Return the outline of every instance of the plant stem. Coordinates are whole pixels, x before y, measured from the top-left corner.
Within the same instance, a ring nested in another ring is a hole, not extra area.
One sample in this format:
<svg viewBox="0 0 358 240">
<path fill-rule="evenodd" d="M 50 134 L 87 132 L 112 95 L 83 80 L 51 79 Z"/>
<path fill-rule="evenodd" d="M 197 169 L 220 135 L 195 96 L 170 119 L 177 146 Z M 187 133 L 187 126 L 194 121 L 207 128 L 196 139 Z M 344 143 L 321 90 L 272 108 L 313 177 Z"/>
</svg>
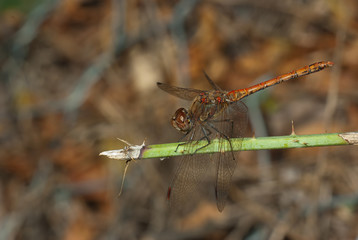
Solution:
<svg viewBox="0 0 358 240">
<path fill-rule="evenodd" d="M 331 133 L 323 134 L 301 135 L 278 136 L 272 137 L 246 138 L 241 139 L 235 138 L 231 139 L 231 143 L 234 151 L 246 151 L 270 149 L 306 148 L 309 147 L 335 146 L 346 145 L 358 145 L 358 132 L 349 132 L 347 133 Z M 211 144 L 197 151 L 195 150 L 206 145 L 207 141 L 205 140 L 199 141 L 190 149 L 185 150 L 185 143 L 171 143 L 151 145 L 146 146 L 144 143 L 141 145 L 130 145 L 124 149 L 103 152 L 99 155 L 104 155 L 110 158 L 125 160 L 136 159 L 157 158 L 161 158 L 185 155 L 190 154 L 205 154 L 223 151 L 231 151 L 228 140 L 216 139 L 211 142 Z M 219 144 L 221 140 L 223 144 Z"/>
</svg>

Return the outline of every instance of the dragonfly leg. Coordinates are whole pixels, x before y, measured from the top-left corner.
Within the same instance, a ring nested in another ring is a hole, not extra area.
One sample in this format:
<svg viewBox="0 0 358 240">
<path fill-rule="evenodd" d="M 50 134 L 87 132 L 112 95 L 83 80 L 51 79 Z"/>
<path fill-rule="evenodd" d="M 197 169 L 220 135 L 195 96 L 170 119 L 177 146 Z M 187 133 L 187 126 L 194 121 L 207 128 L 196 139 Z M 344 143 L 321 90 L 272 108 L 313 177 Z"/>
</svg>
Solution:
<svg viewBox="0 0 358 240">
<path fill-rule="evenodd" d="M 205 139 L 207 140 L 207 144 L 199 148 L 197 148 L 193 154 L 194 154 L 201 149 L 202 149 L 208 146 L 208 144 L 209 146 L 211 142 L 209 138 L 209 136 L 213 133 L 210 130 L 202 126 L 201 125 L 201 129 L 204 135 L 203 137 L 199 139 L 196 143 L 197 143 L 202 140 Z"/>
<path fill-rule="evenodd" d="M 233 149 L 231 141 L 229 137 L 218 129 L 212 124 L 209 121 L 207 124 L 221 135 L 221 137 L 225 138 L 229 143 L 230 146 L 233 159 L 234 160 L 235 160 L 234 153 L 233 154 Z M 231 121 L 232 125 L 232 131 L 233 129 L 233 121 L 231 120 L 221 120 L 224 121 Z M 217 121 L 220 122 L 222 121 Z"/>
<path fill-rule="evenodd" d="M 192 131 L 187 132 L 185 135 L 184 135 L 178 140 L 179 142 L 183 140 L 184 138 L 188 136 L 188 134 L 192 133 L 190 138 L 189 141 L 181 143 L 178 144 L 175 150 L 176 153 L 177 151 L 179 147 L 179 146 L 183 146 L 191 142 L 193 139 L 195 135 L 195 129 Z"/>
<path fill-rule="evenodd" d="M 185 143 L 179 143 L 176 148 L 175 151 L 176 153 L 177 151 L 180 145 L 181 146 L 188 144 L 188 142 L 183 142 Z M 184 136 L 179 139 L 179 141 L 180 141 L 188 135 L 186 133 Z"/>
<path fill-rule="evenodd" d="M 212 120 L 209 122 L 214 122 L 218 123 L 223 122 L 230 122 L 231 124 L 231 133 L 233 132 L 234 128 L 234 121 L 230 119 L 224 119 L 222 120 Z M 217 132 L 217 129 L 215 129 L 216 128 L 211 125 L 213 124 L 209 124 L 210 126 L 211 127 L 216 130 Z M 219 130 L 218 132 L 221 134 L 222 134 Z M 230 137 L 232 137 L 231 135 Z"/>
</svg>

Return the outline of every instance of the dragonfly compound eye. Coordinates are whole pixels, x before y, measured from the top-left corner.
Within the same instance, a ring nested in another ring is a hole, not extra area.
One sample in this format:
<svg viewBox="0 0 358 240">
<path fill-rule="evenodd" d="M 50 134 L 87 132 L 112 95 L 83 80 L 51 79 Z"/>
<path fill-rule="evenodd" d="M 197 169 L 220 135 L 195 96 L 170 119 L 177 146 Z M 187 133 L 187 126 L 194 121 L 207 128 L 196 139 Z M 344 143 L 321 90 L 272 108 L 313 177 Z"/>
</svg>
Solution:
<svg viewBox="0 0 358 240">
<path fill-rule="evenodd" d="M 189 115 L 187 110 L 183 108 L 179 108 L 175 113 L 171 120 L 171 123 L 174 128 L 181 132 L 186 133 L 190 131 L 192 127 L 192 124 L 190 120 Z"/>
</svg>

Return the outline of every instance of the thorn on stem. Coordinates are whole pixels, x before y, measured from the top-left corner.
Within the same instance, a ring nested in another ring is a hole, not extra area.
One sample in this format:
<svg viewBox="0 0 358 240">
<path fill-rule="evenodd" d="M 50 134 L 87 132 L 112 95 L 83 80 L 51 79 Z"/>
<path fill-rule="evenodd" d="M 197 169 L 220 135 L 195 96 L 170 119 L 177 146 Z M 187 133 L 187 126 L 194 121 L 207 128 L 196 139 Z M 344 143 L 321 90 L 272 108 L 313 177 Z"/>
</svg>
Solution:
<svg viewBox="0 0 358 240">
<path fill-rule="evenodd" d="M 292 136 L 296 135 L 294 127 L 294 122 L 292 119 L 291 124 L 291 135 L 294 135 Z"/>
<path fill-rule="evenodd" d="M 255 131 L 253 131 L 253 133 L 252 138 L 255 139 L 256 138 L 255 133 Z"/>
</svg>

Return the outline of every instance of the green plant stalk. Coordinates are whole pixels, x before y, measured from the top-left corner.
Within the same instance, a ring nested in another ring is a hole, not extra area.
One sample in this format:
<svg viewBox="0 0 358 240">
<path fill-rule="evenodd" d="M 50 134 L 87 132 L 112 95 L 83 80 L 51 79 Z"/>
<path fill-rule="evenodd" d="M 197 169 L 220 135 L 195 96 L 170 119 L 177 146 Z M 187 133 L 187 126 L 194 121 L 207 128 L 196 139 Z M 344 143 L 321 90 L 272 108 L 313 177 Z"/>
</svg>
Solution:
<svg viewBox="0 0 358 240">
<path fill-rule="evenodd" d="M 275 149 L 302 148 L 315 147 L 348 145 L 357 144 L 357 138 L 358 132 L 353 132 L 349 133 L 331 133 L 323 134 L 301 135 L 290 135 L 286 136 L 264 137 L 237 139 L 235 138 L 231 139 L 232 146 L 234 151 L 245 151 Z M 219 152 L 219 139 L 214 139 L 211 144 L 195 152 L 195 150 L 207 144 L 206 140 L 199 141 L 193 151 L 184 151 L 185 143 L 173 143 L 150 145 L 144 147 L 139 158 L 143 159 L 150 158 L 161 158 L 185 155 L 190 154 L 205 154 Z M 228 140 L 224 140 L 222 149 L 230 149 Z M 348 137 L 348 141 L 345 136 L 354 136 L 352 137 Z M 349 139 L 353 137 L 353 141 Z M 240 143 L 241 140 L 241 147 Z"/>
</svg>

